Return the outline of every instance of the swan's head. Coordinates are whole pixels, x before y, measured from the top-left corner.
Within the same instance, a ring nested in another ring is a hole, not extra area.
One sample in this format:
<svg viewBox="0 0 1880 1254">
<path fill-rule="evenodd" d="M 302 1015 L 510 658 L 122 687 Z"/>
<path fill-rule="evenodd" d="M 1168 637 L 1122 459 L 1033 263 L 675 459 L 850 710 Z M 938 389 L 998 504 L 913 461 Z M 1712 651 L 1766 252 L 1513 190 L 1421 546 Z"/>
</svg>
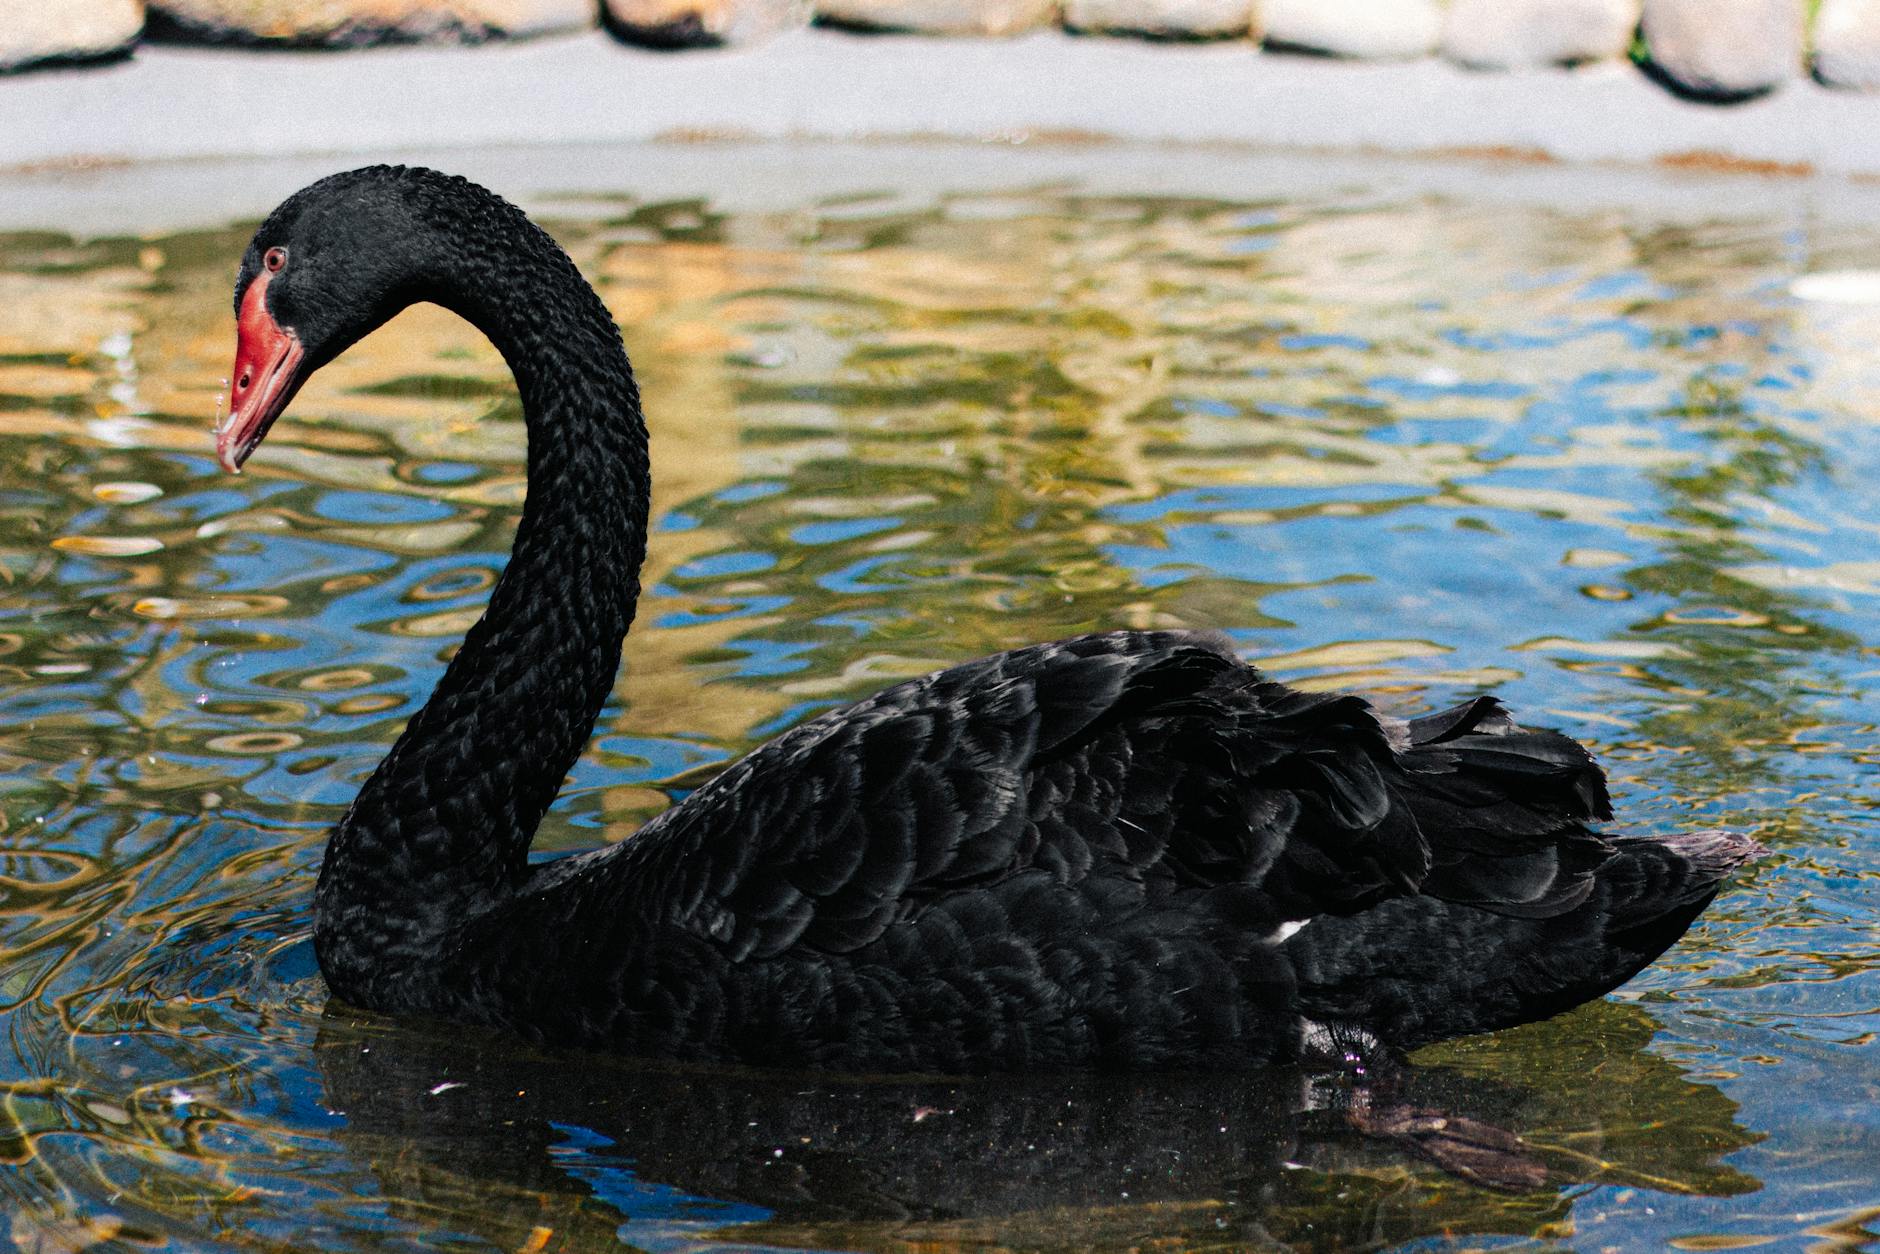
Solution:
<svg viewBox="0 0 1880 1254">
<path fill-rule="evenodd" d="M 255 234 L 241 262 L 234 293 L 238 340 L 226 415 L 216 428 L 217 453 L 225 469 L 238 471 L 310 375 L 420 296 L 433 274 L 439 234 L 422 209 L 433 183 L 462 183 L 431 171 L 379 166 L 334 175 L 302 189 L 276 208 Z"/>
</svg>

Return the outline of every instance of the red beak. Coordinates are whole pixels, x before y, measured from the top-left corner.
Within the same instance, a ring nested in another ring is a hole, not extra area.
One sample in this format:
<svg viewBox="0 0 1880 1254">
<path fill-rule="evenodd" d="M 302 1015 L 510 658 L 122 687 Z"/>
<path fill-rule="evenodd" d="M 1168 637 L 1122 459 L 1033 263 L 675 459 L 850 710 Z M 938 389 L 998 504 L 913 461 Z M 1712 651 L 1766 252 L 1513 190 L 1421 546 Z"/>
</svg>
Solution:
<svg viewBox="0 0 1880 1254">
<path fill-rule="evenodd" d="M 274 274 L 264 269 L 255 276 L 245 294 L 238 317 L 238 341 L 227 416 L 215 430 L 217 454 L 224 469 L 237 473 L 297 391 L 301 383 L 298 368 L 305 351 L 294 331 L 280 326 L 266 308 L 265 291 Z"/>
</svg>

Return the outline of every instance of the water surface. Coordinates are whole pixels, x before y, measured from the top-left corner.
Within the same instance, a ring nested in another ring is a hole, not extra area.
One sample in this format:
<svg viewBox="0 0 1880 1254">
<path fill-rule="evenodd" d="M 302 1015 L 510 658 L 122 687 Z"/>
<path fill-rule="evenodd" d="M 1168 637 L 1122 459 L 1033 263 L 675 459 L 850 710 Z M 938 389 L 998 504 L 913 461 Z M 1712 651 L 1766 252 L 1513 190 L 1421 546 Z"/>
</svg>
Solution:
<svg viewBox="0 0 1880 1254">
<path fill-rule="evenodd" d="M 316 377 L 241 478 L 218 473 L 207 433 L 233 346 L 227 287 L 250 226 L 129 238 L 0 235 L 0 1210 L 20 1248 L 884 1250 L 1550 1245 L 1595 1248 L 1880 1248 L 1880 850 L 1867 773 L 1879 755 L 1880 307 L 1796 299 L 1799 275 L 1880 266 L 1880 233 L 1787 218 L 1713 219 L 1698 187 L 1683 214 L 1506 207 L 1354 185 L 1317 195 L 1223 200 L 1042 190 L 833 198 L 766 213 L 638 198 L 631 187 L 574 188 L 552 225 L 621 320 L 649 402 L 657 484 L 647 592 L 615 699 L 537 843 L 545 854 L 620 840 L 732 757 L 815 712 L 934 666 L 1041 639 L 1121 625 L 1211 627 L 1291 683 L 1354 688 L 1407 715 L 1486 691 L 1598 748 L 1630 828 L 1747 827 L 1773 846 L 1673 952 L 1616 996 L 1545 1024 L 1423 1051 L 1408 1082 L 1420 1101 L 1522 1134 L 1547 1184 L 1497 1192 L 1347 1128 L 1299 1076 L 905 1082 L 699 1072 L 532 1052 L 492 1039 L 329 1009 L 305 939 L 322 834 L 418 704 L 501 568 L 524 491 L 521 418 L 499 358 L 465 325 L 434 309 L 411 310 Z"/>
</svg>

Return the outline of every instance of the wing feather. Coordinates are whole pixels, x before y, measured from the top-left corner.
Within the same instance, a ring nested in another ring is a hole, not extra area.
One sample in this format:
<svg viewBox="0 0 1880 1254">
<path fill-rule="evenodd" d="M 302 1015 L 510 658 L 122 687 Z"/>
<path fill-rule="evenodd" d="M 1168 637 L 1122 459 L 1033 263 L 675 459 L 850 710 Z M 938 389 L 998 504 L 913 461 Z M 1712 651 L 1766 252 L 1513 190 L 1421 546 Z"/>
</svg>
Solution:
<svg viewBox="0 0 1880 1254">
<path fill-rule="evenodd" d="M 1300 692 L 1266 680 L 1213 636 L 1126 631 L 1011 651 L 893 687 L 860 704 L 816 718 L 755 753 L 656 824 L 669 857 L 709 863 L 703 890 L 676 894 L 683 926 L 710 937 L 737 962 L 805 945 L 826 953 L 854 952 L 936 908 L 969 933 L 1012 925 L 1004 913 L 1038 897 L 1003 902 L 989 887 L 1031 873 L 1105 898 L 1091 925 L 1124 927 L 1154 904 L 1234 885 L 1248 894 L 1234 908 L 1255 929 L 1326 912 L 1348 913 L 1419 890 L 1510 914 L 1544 916 L 1582 902 L 1608 847 L 1583 826 L 1606 811 L 1604 781 L 1584 749 L 1562 736 L 1520 729 L 1491 697 L 1402 723 L 1382 718 L 1356 695 Z"/>
</svg>

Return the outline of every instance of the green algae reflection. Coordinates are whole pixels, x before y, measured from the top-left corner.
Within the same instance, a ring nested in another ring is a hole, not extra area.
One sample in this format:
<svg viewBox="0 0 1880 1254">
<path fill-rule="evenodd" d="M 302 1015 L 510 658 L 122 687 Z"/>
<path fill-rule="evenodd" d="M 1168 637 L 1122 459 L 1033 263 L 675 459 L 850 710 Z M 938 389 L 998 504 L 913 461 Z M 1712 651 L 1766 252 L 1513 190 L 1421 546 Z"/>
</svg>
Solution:
<svg viewBox="0 0 1880 1254">
<path fill-rule="evenodd" d="M 1880 236 L 1857 229 L 1712 219 L 1698 197 L 1680 219 L 1441 202 L 1382 184 L 1299 199 L 1110 197 L 1060 191 L 841 199 L 760 215 L 609 193 L 555 228 L 621 320 L 649 402 L 657 484 L 647 593 L 618 694 L 539 842 L 549 852 L 618 840 L 739 752 L 816 711 L 930 667 L 1039 639 L 1118 625 L 1216 628 L 1292 683 L 1356 688 L 1403 714 L 1497 689 L 1530 721 L 1562 727 L 1600 748 L 1631 827 L 1753 826 L 1777 848 L 1667 958 L 1616 998 L 1531 1028 L 1423 1051 L 1407 1081 L 1420 1102 L 1521 1134 L 1538 1182 L 1498 1192 L 1348 1130 L 1336 1086 L 1302 1077 L 877 1081 L 705 1074 L 557 1055 L 329 1010 L 304 937 L 321 835 L 421 698 L 499 572 L 525 488 L 521 424 L 501 361 L 467 326 L 415 309 L 318 376 L 241 479 L 217 473 L 206 440 L 231 345 L 226 284 L 244 229 L 96 241 L 39 233 L 0 237 L 0 1016 L 0 1204 L 21 1247 L 653 1249 L 1344 1249 L 1443 1240 L 1704 1248 L 1769 1239 L 1868 1241 L 1880 1131 L 1878 847 L 1866 772 L 1879 755 L 1873 630 L 1880 410 L 1861 381 L 1872 316 L 1793 301 L 1787 285 L 1814 265 L 1880 265 Z"/>
</svg>

